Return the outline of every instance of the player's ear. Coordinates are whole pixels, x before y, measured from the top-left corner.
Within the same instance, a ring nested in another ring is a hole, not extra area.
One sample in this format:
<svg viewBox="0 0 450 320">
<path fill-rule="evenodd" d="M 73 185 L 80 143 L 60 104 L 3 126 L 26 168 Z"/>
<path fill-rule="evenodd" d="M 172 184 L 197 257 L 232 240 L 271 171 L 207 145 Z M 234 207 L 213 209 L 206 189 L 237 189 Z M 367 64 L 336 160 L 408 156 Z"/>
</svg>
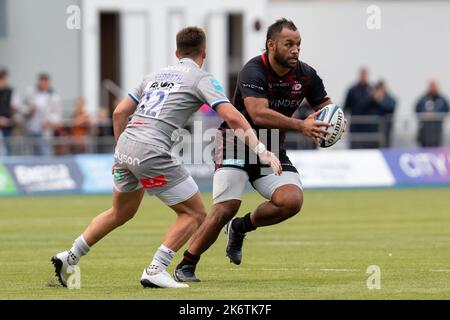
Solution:
<svg viewBox="0 0 450 320">
<path fill-rule="evenodd" d="M 270 52 L 270 50 L 272 50 L 272 52 L 275 47 L 275 41 L 273 39 L 269 39 L 267 42 L 267 46 Z"/>
<path fill-rule="evenodd" d="M 175 53 L 176 56 L 179 60 L 181 57 L 179 50 L 177 49 Z"/>
<path fill-rule="evenodd" d="M 203 48 L 202 51 L 202 58 L 205 59 L 206 59 L 206 48 Z"/>
</svg>

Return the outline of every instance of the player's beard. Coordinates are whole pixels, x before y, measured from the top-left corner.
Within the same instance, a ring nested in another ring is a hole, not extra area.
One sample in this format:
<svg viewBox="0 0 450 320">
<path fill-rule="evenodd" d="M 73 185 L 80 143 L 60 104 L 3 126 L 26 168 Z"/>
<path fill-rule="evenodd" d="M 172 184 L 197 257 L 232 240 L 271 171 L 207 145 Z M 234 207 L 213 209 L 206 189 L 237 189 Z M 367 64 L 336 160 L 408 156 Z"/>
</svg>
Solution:
<svg viewBox="0 0 450 320">
<path fill-rule="evenodd" d="M 283 67 L 291 69 L 293 67 L 289 64 L 288 60 L 283 57 L 278 50 L 277 48 L 275 51 L 274 58 L 277 63 Z"/>
</svg>

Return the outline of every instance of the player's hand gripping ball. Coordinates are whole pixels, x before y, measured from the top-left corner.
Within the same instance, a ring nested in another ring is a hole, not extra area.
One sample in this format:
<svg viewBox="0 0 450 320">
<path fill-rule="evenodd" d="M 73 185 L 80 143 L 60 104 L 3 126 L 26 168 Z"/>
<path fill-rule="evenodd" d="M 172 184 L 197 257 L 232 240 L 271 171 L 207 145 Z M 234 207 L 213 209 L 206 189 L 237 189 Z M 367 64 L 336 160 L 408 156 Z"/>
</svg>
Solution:
<svg viewBox="0 0 450 320">
<path fill-rule="evenodd" d="M 321 109 L 321 113 L 317 116 L 317 120 L 329 123 L 333 126 L 326 127 L 322 127 L 329 133 L 325 135 L 325 139 L 321 139 L 320 143 L 320 147 L 325 148 L 329 147 L 333 145 L 341 139 L 343 133 L 344 133 L 347 121 L 344 117 L 344 113 L 341 108 L 334 104 L 330 104 Z"/>
</svg>

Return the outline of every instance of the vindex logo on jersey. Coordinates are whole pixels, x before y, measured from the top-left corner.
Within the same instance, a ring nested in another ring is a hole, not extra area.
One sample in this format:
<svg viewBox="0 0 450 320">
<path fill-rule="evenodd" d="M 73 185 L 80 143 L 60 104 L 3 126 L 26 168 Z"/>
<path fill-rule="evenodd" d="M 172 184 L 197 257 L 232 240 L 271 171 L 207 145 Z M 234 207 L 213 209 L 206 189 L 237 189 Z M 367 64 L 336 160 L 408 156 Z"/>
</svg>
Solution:
<svg viewBox="0 0 450 320">
<path fill-rule="evenodd" d="M 302 100 L 296 99 L 277 99 L 275 100 L 269 100 L 269 104 L 270 108 L 280 108 L 282 107 L 287 108 L 285 107 L 291 108 L 295 108 L 295 109 L 299 108 L 302 102 Z"/>
<path fill-rule="evenodd" d="M 174 143 L 171 152 L 172 157 L 187 165 L 212 164 L 222 161 L 222 159 L 239 159 L 239 163 L 250 164 L 258 164 L 258 158 L 256 153 L 250 151 L 242 141 L 251 134 L 249 131 L 227 129 L 219 130 L 211 128 L 204 130 L 202 121 L 194 121 L 192 127 L 192 133 L 184 129 L 175 130 L 172 134 L 171 138 Z M 256 131 L 253 130 L 257 135 L 260 141 L 266 146 L 271 145 L 270 150 L 278 156 L 280 148 L 280 133 L 278 129 L 260 129 Z"/>
</svg>

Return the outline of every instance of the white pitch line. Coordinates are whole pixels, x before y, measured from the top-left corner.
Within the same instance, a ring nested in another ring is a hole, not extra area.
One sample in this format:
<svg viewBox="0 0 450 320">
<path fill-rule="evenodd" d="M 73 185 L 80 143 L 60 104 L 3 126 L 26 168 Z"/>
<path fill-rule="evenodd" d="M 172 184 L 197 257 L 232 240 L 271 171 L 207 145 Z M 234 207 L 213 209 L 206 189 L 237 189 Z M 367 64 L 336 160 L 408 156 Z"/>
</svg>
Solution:
<svg viewBox="0 0 450 320">
<path fill-rule="evenodd" d="M 252 268 L 250 269 L 246 269 L 244 270 L 259 271 L 288 271 L 291 269 L 285 268 Z M 230 270 L 237 271 L 241 271 L 244 269 L 242 268 L 230 268 Z"/>
<path fill-rule="evenodd" d="M 247 269 L 239 268 L 229 268 L 229 270 L 236 271 L 250 270 L 251 271 L 287 271 L 291 270 L 304 271 L 309 271 L 314 269 L 307 268 L 303 269 L 299 269 L 279 268 L 251 268 Z M 319 269 L 320 271 L 329 272 L 355 272 L 362 271 L 359 269 Z"/>
<path fill-rule="evenodd" d="M 361 271 L 358 269 L 320 269 L 320 271 L 331 272 L 350 272 Z"/>
<path fill-rule="evenodd" d="M 260 241 L 256 244 L 263 246 L 268 245 L 273 246 L 271 245 L 280 246 L 307 246 L 314 245 L 312 246 L 323 245 L 331 245 L 335 244 L 334 242 L 318 241 L 292 241 L 286 240 L 288 241 Z"/>
<path fill-rule="evenodd" d="M 434 270 L 432 269 L 428 271 L 433 272 L 450 272 L 450 269 L 436 269 Z"/>
</svg>

